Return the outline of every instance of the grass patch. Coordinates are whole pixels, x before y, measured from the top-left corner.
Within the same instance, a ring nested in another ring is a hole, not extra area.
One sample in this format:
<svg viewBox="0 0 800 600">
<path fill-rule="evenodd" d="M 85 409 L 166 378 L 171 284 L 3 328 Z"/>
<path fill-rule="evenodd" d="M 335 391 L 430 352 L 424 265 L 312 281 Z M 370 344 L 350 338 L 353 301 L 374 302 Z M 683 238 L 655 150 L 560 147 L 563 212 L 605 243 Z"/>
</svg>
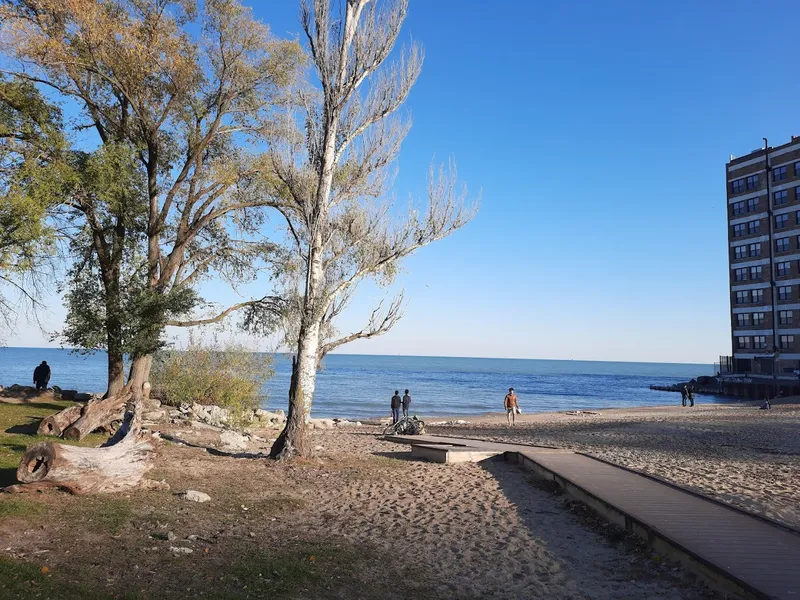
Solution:
<svg viewBox="0 0 800 600">
<path fill-rule="evenodd" d="M 43 512 L 44 508 L 40 503 L 31 500 L 27 498 L 23 498 L 15 497 L 5 494 L 0 499 L 0 519 L 10 517 L 23 517 L 37 515 Z"/>
<path fill-rule="evenodd" d="M 0 597 L 7 599 L 49 598 L 63 600 L 104 600 L 110 597 L 106 592 L 101 593 L 70 583 L 52 575 L 47 569 L 25 561 L 15 560 L 0 556 Z"/>
<path fill-rule="evenodd" d="M 253 597 L 281 598 L 290 597 L 317 597 L 334 596 L 335 589 L 344 585 L 338 580 L 351 581 L 358 559 L 354 552 L 331 546 L 309 545 L 283 552 L 277 551 L 259 552 L 241 558 L 229 566 L 229 574 L 225 578 L 230 584 Z M 231 591 L 229 598 L 241 597 L 239 593 Z"/>
<path fill-rule="evenodd" d="M 86 496 L 80 498 L 80 502 L 72 502 L 61 511 L 64 521 L 70 523 L 81 523 L 88 529 L 98 533 L 110 533 L 115 535 L 121 532 L 126 525 L 134 518 L 134 507 L 131 499 L 107 496 L 101 497 L 92 497 Z"/>
<path fill-rule="evenodd" d="M 34 401 L 22 404 L 13 404 L 0 402 L 0 457 L 0 487 L 16 484 L 16 471 L 22 455 L 27 447 L 38 442 L 55 442 L 69 444 L 75 443 L 49 436 L 42 436 L 36 435 L 36 430 L 41 419 L 74 404 L 70 402 L 47 399 L 40 402 Z M 107 435 L 91 434 L 76 444 L 82 446 L 97 446 L 107 439 Z"/>
</svg>

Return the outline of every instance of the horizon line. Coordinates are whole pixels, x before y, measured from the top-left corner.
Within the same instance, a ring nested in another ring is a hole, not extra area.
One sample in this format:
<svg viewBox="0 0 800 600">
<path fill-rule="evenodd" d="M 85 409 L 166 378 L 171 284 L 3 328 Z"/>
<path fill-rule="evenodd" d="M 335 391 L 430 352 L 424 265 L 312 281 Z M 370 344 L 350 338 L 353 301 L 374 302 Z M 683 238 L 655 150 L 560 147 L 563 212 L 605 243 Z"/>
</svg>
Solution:
<svg viewBox="0 0 800 600">
<path fill-rule="evenodd" d="M 610 360 L 575 358 L 546 358 L 512 357 L 468 356 L 425 354 L 373 354 L 338 352 L 334 352 L 329 355 L 368 357 L 428 358 L 470 359 L 483 360 L 508 360 L 531 361 L 574 362 L 628 363 L 633 364 L 676 364 L 705 366 L 717 364 L 713 361 L 707 363 L 701 362 L 646 361 L 622 360 Z M 67 347 L 11 346 L 0 346 L 0 351 L 4 348 L 15 349 L 48 350 L 64 350 L 91 354 L 95 352 L 105 352 L 101 349 L 90 351 Z M 273 352 L 263 352 L 270 354 L 293 354 L 287 351 L 275 351 Z"/>
</svg>

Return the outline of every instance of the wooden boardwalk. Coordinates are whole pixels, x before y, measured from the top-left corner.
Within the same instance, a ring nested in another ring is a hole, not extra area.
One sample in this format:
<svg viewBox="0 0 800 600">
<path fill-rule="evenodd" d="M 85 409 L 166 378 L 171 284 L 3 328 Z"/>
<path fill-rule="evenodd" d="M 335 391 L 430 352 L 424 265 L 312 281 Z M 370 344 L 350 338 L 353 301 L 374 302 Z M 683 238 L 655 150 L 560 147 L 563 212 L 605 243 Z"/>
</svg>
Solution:
<svg viewBox="0 0 800 600">
<path fill-rule="evenodd" d="M 465 447 L 502 450 L 508 458 L 546 478 L 556 481 L 571 495 L 582 501 L 611 521 L 642 536 L 655 548 L 676 558 L 714 584 L 750 597 L 800 600 L 800 534 L 743 511 L 591 457 L 567 451 L 439 436 L 390 436 L 391 441 L 410 444 L 447 444 Z"/>
</svg>

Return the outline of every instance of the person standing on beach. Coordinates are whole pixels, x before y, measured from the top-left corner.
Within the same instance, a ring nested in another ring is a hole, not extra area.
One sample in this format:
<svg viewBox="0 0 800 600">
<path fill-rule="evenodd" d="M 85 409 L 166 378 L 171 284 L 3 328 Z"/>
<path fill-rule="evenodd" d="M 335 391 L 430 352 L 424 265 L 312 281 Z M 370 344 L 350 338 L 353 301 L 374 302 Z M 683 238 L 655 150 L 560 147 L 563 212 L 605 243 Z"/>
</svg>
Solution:
<svg viewBox="0 0 800 600">
<path fill-rule="evenodd" d="M 692 388 L 688 388 L 688 399 L 690 403 L 690 407 L 694 407 L 694 392 Z"/>
<path fill-rule="evenodd" d="M 683 388 L 681 391 L 682 402 L 682 406 L 686 407 L 686 404 L 688 396 L 688 391 L 686 386 L 683 386 Z"/>
<path fill-rule="evenodd" d="M 37 391 L 46 390 L 51 374 L 51 370 L 46 361 L 42 361 L 42 363 L 34 369 L 33 376 L 33 382 Z"/>
<path fill-rule="evenodd" d="M 393 423 L 397 423 L 400 419 L 400 410 L 402 402 L 401 398 L 397 389 L 391 399 L 391 409 L 392 413 Z"/>
<path fill-rule="evenodd" d="M 509 391 L 504 400 L 504 406 L 506 410 L 507 414 L 507 420 L 509 425 L 515 424 L 515 418 L 516 412 L 518 408 L 518 400 L 513 387 L 508 390 Z"/>
<path fill-rule="evenodd" d="M 409 417 L 409 410 L 411 402 L 411 397 L 408 389 L 406 389 L 402 398 L 402 412 L 404 417 Z"/>
</svg>

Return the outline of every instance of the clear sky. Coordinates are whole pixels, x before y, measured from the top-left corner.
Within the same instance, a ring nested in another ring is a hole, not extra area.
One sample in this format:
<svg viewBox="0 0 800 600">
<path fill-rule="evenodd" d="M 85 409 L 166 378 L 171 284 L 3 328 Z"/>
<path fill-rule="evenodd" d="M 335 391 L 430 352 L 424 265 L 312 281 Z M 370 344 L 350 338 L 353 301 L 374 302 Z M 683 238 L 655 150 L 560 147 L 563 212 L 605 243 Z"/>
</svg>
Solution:
<svg viewBox="0 0 800 600">
<path fill-rule="evenodd" d="M 730 154 L 743 155 L 761 145 L 764 135 L 776 146 L 800 133 L 800 81 L 798 77 L 800 4 L 786 0 L 760 4 L 739 0 L 692 2 L 528 2 L 461 0 L 412 0 L 402 39 L 422 42 L 426 57 L 422 75 L 406 105 L 414 124 L 400 154 L 397 196 L 423 192 L 430 159 L 457 159 L 460 177 L 483 198 L 479 215 L 464 231 L 411 257 L 398 281 L 409 299 L 406 319 L 385 337 L 344 346 L 343 351 L 357 353 L 688 362 L 711 362 L 730 351 L 724 166 Z M 278 35 L 295 36 L 299 33 L 297 1 L 258 2 L 255 11 Z M 342 321 L 342 329 L 360 326 L 371 304 L 388 291 L 366 286 Z M 52 345 L 37 329 L 22 324 L 9 345 Z M 235 295 L 214 284 L 205 286 L 208 297 L 223 301 Z M 48 323 L 55 330 L 64 316 L 55 297 Z"/>
</svg>

